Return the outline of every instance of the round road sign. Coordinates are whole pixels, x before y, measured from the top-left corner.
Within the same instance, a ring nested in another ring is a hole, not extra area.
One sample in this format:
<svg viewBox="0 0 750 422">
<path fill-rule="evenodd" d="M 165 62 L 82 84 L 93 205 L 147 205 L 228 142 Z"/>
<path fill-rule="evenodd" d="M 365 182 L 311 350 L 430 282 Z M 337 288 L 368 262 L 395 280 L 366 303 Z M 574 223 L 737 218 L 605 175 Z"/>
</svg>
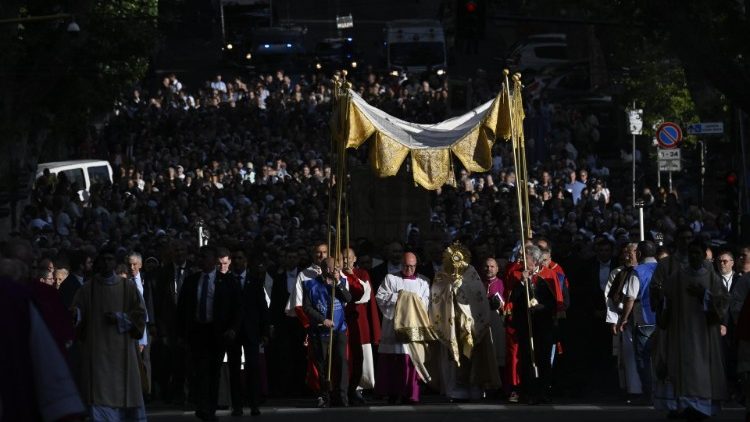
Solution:
<svg viewBox="0 0 750 422">
<path fill-rule="evenodd" d="M 676 124 L 672 122 L 663 122 L 658 128 L 656 134 L 656 138 L 661 148 L 668 149 L 678 148 L 682 141 L 683 137 L 681 128 Z"/>
</svg>

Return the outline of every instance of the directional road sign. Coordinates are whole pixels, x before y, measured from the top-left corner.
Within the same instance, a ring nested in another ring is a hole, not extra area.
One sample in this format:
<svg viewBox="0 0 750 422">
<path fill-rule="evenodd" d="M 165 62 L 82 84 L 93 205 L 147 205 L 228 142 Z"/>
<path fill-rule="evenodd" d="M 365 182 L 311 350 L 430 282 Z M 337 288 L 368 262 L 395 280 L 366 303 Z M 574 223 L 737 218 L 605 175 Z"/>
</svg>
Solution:
<svg viewBox="0 0 750 422">
<path fill-rule="evenodd" d="M 678 125 L 672 122 L 663 122 L 658 128 L 656 134 L 656 138 L 661 148 L 670 149 L 678 147 L 682 141 L 682 130 Z"/>
<path fill-rule="evenodd" d="M 691 124 L 687 126 L 687 133 L 690 135 L 720 135 L 724 133 L 724 127 L 723 122 L 701 122 L 699 123 Z"/>
</svg>

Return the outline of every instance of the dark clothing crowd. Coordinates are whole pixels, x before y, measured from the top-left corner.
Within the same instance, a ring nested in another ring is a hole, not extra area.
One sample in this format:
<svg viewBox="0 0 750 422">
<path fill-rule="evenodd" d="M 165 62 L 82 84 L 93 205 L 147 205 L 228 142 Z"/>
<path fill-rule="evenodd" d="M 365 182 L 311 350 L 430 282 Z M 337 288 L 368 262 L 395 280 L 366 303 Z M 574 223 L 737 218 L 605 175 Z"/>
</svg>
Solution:
<svg viewBox="0 0 750 422">
<path fill-rule="evenodd" d="M 715 414 L 721 401 L 742 400 L 747 391 L 749 325 L 750 246 L 732 245 L 733 223 L 728 212 L 691 205 L 672 190 L 643 187 L 644 233 L 640 231 L 638 212 L 621 187 L 628 171 L 605 163 L 597 114 L 586 109 L 528 100 L 524 126 L 529 144 L 531 245 L 520 245 L 517 225 L 516 176 L 509 144 L 495 143 L 492 170 L 480 175 L 457 169 L 457 187 L 446 186 L 430 195 L 429 227 L 410 223 L 408 232 L 383 245 L 364 238 L 354 239 L 342 262 L 327 261 L 329 191 L 336 182 L 330 159 L 331 80 L 320 75 L 293 76 L 279 73 L 225 81 L 218 75 L 198 90 L 189 90 L 172 74 L 150 92 L 140 88 L 121 100 L 105 125 L 81 145 L 82 154 L 108 159 L 115 171 L 113 184 L 94 184 L 88 192 L 63 174 L 42 176 L 36 183 L 30 204 L 22 211 L 18 231 L 1 245 L 0 301 L 14 302 L 0 310 L 22 316 L 20 327 L 0 327 L 5 338 L 33 338 L 0 354 L 0 366 L 15 358 L 24 363 L 0 383 L 5 412 L 18 420 L 48 419 L 43 404 L 59 399 L 62 416 L 86 412 L 96 420 L 144 420 L 149 399 L 192 408 L 202 420 L 213 420 L 220 405 L 240 416 L 247 405 L 256 416 L 265 397 L 315 396 L 317 406 L 362 404 L 370 392 L 399 403 L 419 401 L 418 385 L 428 383 L 417 358 L 385 335 L 393 332 L 415 312 L 422 299 L 426 311 L 443 267 L 443 250 L 456 240 L 467 246 L 487 294 L 493 348 L 502 387 L 482 385 L 484 396 L 536 404 L 558 397 L 623 393 L 628 403 L 652 404 L 679 417 L 698 418 Z M 420 123 L 437 122 L 450 116 L 448 85 L 440 80 L 405 80 L 371 73 L 349 79 L 364 99 L 396 117 Z M 40 397 L 31 390 L 44 379 L 18 381 L 38 364 L 32 349 L 51 342 L 73 394 Z M 493 97 L 500 87 L 480 72 L 470 83 L 472 105 Z M 397 385 L 379 374 L 385 367 L 404 372 L 411 382 Z M 414 303 L 400 311 L 394 295 L 403 289 Z M 366 152 L 353 151 L 348 166 L 365 166 Z M 476 398 L 450 389 L 446 395 L 457 402 Z M 699 369 L 677 364 L 687 360 L 708 362 Z M 229 384 L 229 398 L 219 397 L 223 379 Z M 451 387 L 463 375 L 453 370 Z M 390 297 L 389 287 L 403 286 Z"/>
</svg>

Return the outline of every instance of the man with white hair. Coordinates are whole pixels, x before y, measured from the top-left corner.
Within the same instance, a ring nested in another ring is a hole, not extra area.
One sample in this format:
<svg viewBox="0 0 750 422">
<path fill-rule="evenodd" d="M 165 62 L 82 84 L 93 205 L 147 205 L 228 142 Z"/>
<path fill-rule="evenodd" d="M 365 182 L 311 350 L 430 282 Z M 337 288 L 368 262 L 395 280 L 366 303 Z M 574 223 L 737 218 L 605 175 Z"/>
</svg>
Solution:
<svg viewBox="0 0 750 422">
<path fill-rule="evenodd" d="M 151 363 L 150 355 L 152 342 L 149 335 L 149 332 L 153 333 L 155 325 L 154 316 L 153 283 L 150 279 L 147 279 L 141 271 L 143 262 L 141 254 L 133 251 L 127 254 L 128 274 L 129 278 L 137 287 L 146 308 L 146 326 L 142 337 L 138 341 L 139 357 L 143 365 L 145 378 L 143 385 L 144 387 L 144 394 L 148 396 L 150 392 L 152 378 Z"/>
<path fill-rule="evenodd" d="M 554 332 L 556 312 L 555 275 L 551 270 L 541 265 L 542 252 L 536 245 L 526 245 L 525 250 L 526 260 L 508 274 L 509 281 L 506 288 L 510 289 L 505 313 L 510 315 L 507 322 L 515 331 L 518 344 L 519 373 L 521 390 L 530 405 L 549 400 L 544 391 L 550 380 L 552 347 L 554 340 Z M 533 351 L 531 350 L 530 336 L 533 332 Z"/>
</svg>

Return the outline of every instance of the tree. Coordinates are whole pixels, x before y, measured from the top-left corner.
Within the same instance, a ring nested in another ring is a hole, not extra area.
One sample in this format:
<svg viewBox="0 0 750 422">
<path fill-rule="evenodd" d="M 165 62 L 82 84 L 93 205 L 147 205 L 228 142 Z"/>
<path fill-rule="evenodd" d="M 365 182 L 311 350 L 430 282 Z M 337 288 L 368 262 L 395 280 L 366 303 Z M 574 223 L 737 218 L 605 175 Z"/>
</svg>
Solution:
<svg viewBox="0 0 750 422">
<path fill-rule="evenodd" d="M 59 150 L 61 145 L 76 148 L 86 136 L 86 131 L 93 117 L 110 111 L 115 100 L 126 88 L 131 87 L 145 75 L 157 38 L 157 0 L 122 0 L 115 2 L 104 0 L 83 0 L 71 3 L 71 9 L 62 9 L 59 2 L 52 0 L 11 0 L 0 3 L 0 19 L 10 19 L 67 13 L 72 13 L 81 30 L 73 35 L 66 30 L 70 21 L 62 19 L 5 24 L 0 24 L 0 141 L 0 191 L 16 191 L 19 187 L 18 174 L 31 174 L 35 169 L 37 159 L 47 151 Z"/>
</svg>

